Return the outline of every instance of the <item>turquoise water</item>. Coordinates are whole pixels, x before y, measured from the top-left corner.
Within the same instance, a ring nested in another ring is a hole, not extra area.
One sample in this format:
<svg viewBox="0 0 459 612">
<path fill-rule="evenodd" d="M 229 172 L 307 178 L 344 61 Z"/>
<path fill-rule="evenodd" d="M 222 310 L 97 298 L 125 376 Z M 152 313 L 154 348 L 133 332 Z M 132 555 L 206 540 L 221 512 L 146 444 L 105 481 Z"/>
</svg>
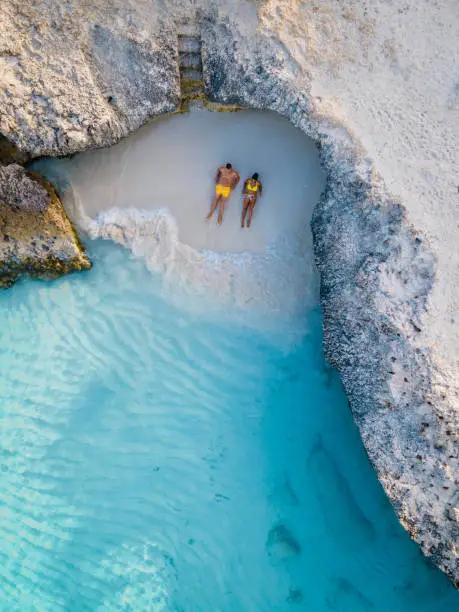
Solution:
<svg viewBox="0 0 459 612">
<path fill-rule="evenodd" d="M 308 332 L 300 339 L 293 338 L 288 349 L 279 347 L 270 334 L 248 328 L 240 321 L 182 312 L 161 297 L 161 282 L 127 251 L 110 243 L 94 242 L 89 246 L 95 269 L 50 283 L 27 280 L 0 294 L 1 384 L 0 611 L 109 610 L 208 612 L 309 610 L 435 612 L 459 609 L 459 596 L 440 572 L 430 567 L 398 524 L 366 459 L 336 374 L 325 366 L 321 351 L 321 319 L 317 308 L 305 315 Z"/>
</svg>

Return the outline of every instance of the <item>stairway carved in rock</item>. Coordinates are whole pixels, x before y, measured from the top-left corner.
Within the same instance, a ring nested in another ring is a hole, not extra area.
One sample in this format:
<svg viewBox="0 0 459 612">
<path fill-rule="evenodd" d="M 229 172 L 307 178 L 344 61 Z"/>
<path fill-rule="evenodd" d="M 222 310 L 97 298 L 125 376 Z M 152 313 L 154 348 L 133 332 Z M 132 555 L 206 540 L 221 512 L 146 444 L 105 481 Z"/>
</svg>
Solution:
<svg viewBox="0 0 459 612">
<path fill-rule="evenodd" d="M 193 105 L 199 106 L 203 105 L 205 95 L 203 78 L 202 49 L 202 43 L 200 35 L 196 25 L 192 23 L 184 23 L 179 26 L 178 37 L 178 50 L 182 100 L 181 107 L 181 111 L 186 111 Z"/>
</svg>

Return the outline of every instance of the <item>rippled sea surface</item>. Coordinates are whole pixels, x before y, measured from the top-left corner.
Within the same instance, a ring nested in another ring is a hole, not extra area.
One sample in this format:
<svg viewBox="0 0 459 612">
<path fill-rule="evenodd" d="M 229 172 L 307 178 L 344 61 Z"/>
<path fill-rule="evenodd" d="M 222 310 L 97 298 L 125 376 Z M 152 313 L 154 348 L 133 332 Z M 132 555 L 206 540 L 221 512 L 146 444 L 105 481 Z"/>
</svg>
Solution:
<svg viewBox="0 0 459 612">
<path fill-rule="evenodd" d="M 159 286 L 141 262 L 113 244 L 94 242 L 89 249 L 96 264 L 92 272 L 70 276 L 53 283 L 26 281 L 0 294 L 0 364 L 1 370 L 0 611 L 111 610 L 206 612 L 309 610 L 435 612 L 459 609 L 459 598 L 442 574 L 429 566 L 396 521 L 365 456 L 336 374 L 325 366 L 321 351 L 321 318 L 317 309 L 307 314 L 307 334 L 281 350 L 272 337 L 225 318 L 185 313 L 161 298 Z"/>
</svg>

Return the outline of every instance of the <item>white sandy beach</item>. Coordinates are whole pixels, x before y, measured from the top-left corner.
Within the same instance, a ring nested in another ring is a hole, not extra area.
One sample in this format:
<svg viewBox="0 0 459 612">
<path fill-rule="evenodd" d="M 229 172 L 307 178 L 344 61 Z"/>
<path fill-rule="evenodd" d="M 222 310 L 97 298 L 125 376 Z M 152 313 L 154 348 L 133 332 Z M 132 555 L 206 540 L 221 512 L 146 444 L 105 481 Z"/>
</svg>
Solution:
<svg viewBox="0 0 459 612">
<path fill-rule="evenodd" d="M 158 120 L 110 149 L 89 152 L 72 159 L 57 162 L 64 170 L 74 196 L 82 203 L 85 213 L 93 219 L 99 213 L 113 208 L 147 210 L 167 209 L 178 223 L 178 240 L 196 249 L 205 249 L 220 252 L 262 252 L 271 244 L 283 236 L 303 230 L 310 237 L 309 220 L 324 186 L 325 176 L 319 163 L 315 144 L 284 119 L 273 113 L 246 111 L 235 113 L 211 113 L 197 109 L 190 114 Z M 204 223 L 214 196 L 214 179 L 217 167 L 230 162 L 241 177 L 240 183 L 229 198 L 222 227 L 217 226 L 217 212 L 211 222 Z M 243 181 L 255 172 L 259 172 L 265 191 L 256 208 L 252 228 L 241 232 L 240 223 Z"/>
<path fill-rule="evenodd" d="M 195 293 L 210 294 L 227 303 L 262 309 L 283 316 L 299 315 L 318 301 L 318 278 L 314 267 L 310 221 L 313 209 L 324 187 L 325 179 L 314 143 L 286 120 L 273 113 L 252 111 L 219 113 L 197 110 L 189 114 L 156 121 L 109 149 L 86 152 L 73 158 L 40 162 L 35 166 L 61 187 L 64 203 L 78 225 L 92 236 L 112 239 L 130 248 L 135 255 L 144 257 L 151 270 L 165 272 Z M 217 225 L 217 213 L 209 223 L 205 220 L 214 196 L 214 180 L 216 169 L 229 160 L 241 176 L 241 182 L 229 199 L 222 226 Z M 264 192 L 256 207 L 251 229 L 241 229 L 242 182 L 256 170 L 260 173 Z"/>
</svg>

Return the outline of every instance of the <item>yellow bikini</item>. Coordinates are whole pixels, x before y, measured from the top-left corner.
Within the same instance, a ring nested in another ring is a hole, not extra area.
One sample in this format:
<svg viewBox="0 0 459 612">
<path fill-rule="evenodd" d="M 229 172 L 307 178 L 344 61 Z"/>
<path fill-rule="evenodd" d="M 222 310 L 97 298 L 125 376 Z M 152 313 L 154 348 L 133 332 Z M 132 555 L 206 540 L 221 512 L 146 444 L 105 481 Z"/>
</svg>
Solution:
<svg viewBox="0 0 459 612">
<path fill-rule="evenodd" d="M 247 182 L 246 187 L 248 192 L 246 196 L 251 202 L 255 200 L 257 192 L 259 188 L 259 182 L 253 179 L 251 179 Z"/>
</svg>

